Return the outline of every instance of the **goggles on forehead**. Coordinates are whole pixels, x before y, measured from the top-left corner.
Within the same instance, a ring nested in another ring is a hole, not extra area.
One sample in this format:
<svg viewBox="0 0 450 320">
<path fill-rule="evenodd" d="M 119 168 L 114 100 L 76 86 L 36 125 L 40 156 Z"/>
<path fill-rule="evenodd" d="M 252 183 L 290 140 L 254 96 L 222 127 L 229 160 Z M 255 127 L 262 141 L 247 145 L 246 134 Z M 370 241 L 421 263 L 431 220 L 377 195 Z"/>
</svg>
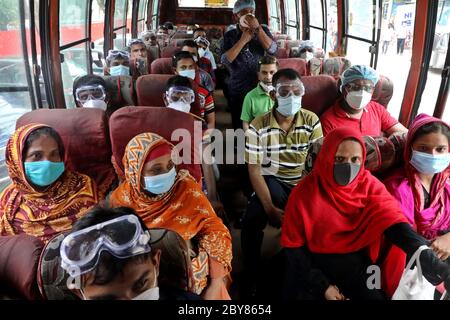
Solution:
<svg viewBox="0 0 450 320">
<path fill-rule="evenodd" d="M 350 83 L 346 85 L 348 91 L 359 91 L 363 90 L 368 92 L 371 93 L 374 91 L 375 87 L 371 84 L 366 84 L 362 85 L 354 83 Z"/>
<path fill-rule="evenodd" d="M 70 234 L 63 239 L 60 249 L 61 263 L 62 268 L 66 270 L 71 277 L 76 277 L 93 270 L 97 266 L 101 252 L 106 251 L 115 257 L 123 259 L 147 253 L 151 251 L 149 231 L 143 231 L 139 219 L 133 215 L 126 215 L 115 219 L 86 228 Z"/>
<path fill-rule="evenodd" d="M 144 41 L 141 39 L 131 39 L 128 43 L 128 47 L 130 47 L 134 45 L 139 44 L 145 45 Z"/>
<path fill-rule="evenodd" d="M 195 39 L 195 43 L 196 41 L 197 45 L 200 45 L 201 44 L 206 46 L 207 47 L 211 46 L 210 45 L 210 43 L 208 39 L 204 37 L 198 37 Z"/>
<path fill-rule="evenodd" d="M 298 96 L 302 96 L 305 94 L 305 90 L 304 86 L 302 82 L 298 80 L 294 81 L 292 81 L 280 83 L 278 83 L 275 89 L 278 97 L 288 97 L 292 95 Z"/>
<path fill-rule="evenodd" d="M 188 104 L 192 104 L 195 100 L 195 94 L 193 90 L 189 88 L 185 87 L 172 87 L 167 91 L 166 92 L 166 96 L 170 103 L 171 102 L 175 102 L 182 101 Z"/>
<path fill-rule="evenodd" d="M 84 86 L 77 88 L 75 94 L 77 101 L 84 103 L 89 100 L 105 100 L 106 96 L 106 92 L 104 87 L 101 85 L 95 85 L 91 86 Z"/>
<path fill-rule="evenodd" d="M 108 55 L 106 59 L 109 60 L 116 58 L 124 59 L 125 60 L 129 60 L 130 56 L 128 52 L 127 51 L 119 50 L 109 50 Z"/>
</svg>

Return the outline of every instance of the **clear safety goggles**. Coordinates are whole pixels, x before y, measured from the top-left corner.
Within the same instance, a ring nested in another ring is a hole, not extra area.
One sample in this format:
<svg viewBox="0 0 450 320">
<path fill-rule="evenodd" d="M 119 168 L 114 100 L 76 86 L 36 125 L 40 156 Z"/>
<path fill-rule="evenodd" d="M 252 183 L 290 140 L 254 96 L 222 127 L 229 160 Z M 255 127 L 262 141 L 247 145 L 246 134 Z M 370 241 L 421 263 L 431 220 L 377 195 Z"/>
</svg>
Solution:
<svg viewBox="0 0 450 320">
<path fill-rule="evenodd" d="M 347 88 L 348 92 L 353 91 L 361 91 L 363 90 L 372 94 L 375 89 L 375 87 L 371 84 L 366 84 L 362 85 L 354 83 L 350 83 L 345 86 Z"/>
<path fill-rule="evenodd" d="M 150 235 L 148 231 L 143 231 L 139 219 L 133 215 L 127 215 L 80 230 L 65 237 L 60 247 L 61 263 L 62 268 L 66 270 L 71 277 L 76 277 L 91 271 L 97 266 L 101 251 L 106 251 L 118 258 L 123 259 L 142 254 L 147 253 L 151 251 L 150 240 Z"/>
<path fill-rule="evenodd" d="M 104 87 L 101 85 L 96 85 L 92 86 L 83 86 L 79 88 L 76 89 L 75 94 L 77 101 L 84 103 L 88 101 L 89 100 L 105 100 L 106 96 L 106 92 Z"/>
<path fill-rule="evenodd" d="M 185 87 L 172 87 L 167 91 L 166 92 L 166 96 L 169 102 L 175 102 L 182 101 L 188 104 L 192 104 L 195 100 L 195 94 L 193 90 L 189 88 Z"/>
<path fill-rule="evenodd" d="M 121 59 L 128 60 L 130 59 L 130 55 L 127 51 L 119 50 L 109 50 L 108 55 L 106 59 L 109 60 L 115 59 L 117 58 Z"/>
<path fill-rule="evenodd" d="M 205 45 L 207 47 L 211 46 L 210 45 L 210 43 L 208 39 L 204 37 L 198 37 L 193 41 L 195 41 L 197 45 Z"/>
<path fill-rule="evenodd" d="M 297 80 L 296 81 L 292 81 L 280 83 L 278 83 L 275 89 L 276 91 L 276 95 L 279 97 L 288 97 L 292 95 L 299 96 L 303 96 L 305 93 L 305 88 L 302 82 Z"/>
<path fill-rule="evenodd" d="M 128 47 L 130 47 L 134 45 L 139 44 L 145 45 L 144 41 L 141 39 L 131 39 L 128 43 Z"/>
</svg>

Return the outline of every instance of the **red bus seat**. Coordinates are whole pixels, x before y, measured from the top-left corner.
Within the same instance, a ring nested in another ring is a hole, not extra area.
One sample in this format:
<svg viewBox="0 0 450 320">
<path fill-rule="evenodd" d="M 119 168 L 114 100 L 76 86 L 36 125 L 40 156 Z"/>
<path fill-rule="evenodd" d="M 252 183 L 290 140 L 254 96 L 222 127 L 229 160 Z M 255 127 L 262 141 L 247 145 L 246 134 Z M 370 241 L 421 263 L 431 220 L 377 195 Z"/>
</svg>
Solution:
<svg viewBox="0 0 450 320">
<path fill-rule="evenodd" d="M 278 49 L 275 55 L 278 59 L 285 59 L 289 58 L 289 54 L 288 49 L 284 48 L 278 48 Z"/>
<path fill-rule="evenodd" d="M 104 111 L 97 109 L 78 108 L 76 109 L 43 109 L 37 110 L 27 113 L 17 120 L 16 125 L 17 128 L 24 125 L 32 123 L 40 123 L 48 125 L 55 129 L 60 135 L 63 141 L 66 152 L 65 161 L 67 169 L 75 171 L 87 175 L 93 179 L 97 184 L 101 197 L 103 197 L 110 191 L 117 179 L 111 161 L 111 149 L 108 130 L 108 122 Z"/>
<path fill-rule="evenodd" d="M 32 300 L 42 299 L 37 283 L 37 268 L 40 254 L 44 244 L 38 238 L 25 234 L 11 236 L 0 236 L 0 294 L 13 295 L 23 299 Z"/>
<path fill-rule="evenodd" d="M 307 65 L 305 60 L 300 58 L 285 58 L 283 59 L 279 59 L 279 68 L 281 69 L 290 68 L 296 70 L 302 77 L 307 75 Z"/>
<path fill-rule="evenodd" d="M 376 101 L 387 108 L 390 101 L 392 99 L 394 87 L 392 80 L 385 76 L 381 75 L 377 84 L 374 91 L 373 95 L 372 100 Z"/>
<path fill-rule="evenodd" d="M 173 75 L 172 58 L 159 58 L 152 62 L 151 67 L 151 74 L 169 74 Z"/>
<path fill-rule="evenodd" d="M 305 87 L 305 94 L 302 101 L 302 105 L 308 110 L 312 111 L 319 117 L 329 108 L 334 104 L 336 100 L 339 96 L 336 81 L 330 76 L 322 75 L 317 76 L 308 76 L 302 77 L 302 81 Z"/>
<path fill-rule="evenodd" d="M 145 76 L 139 77 L 136 83 L 137 101 L 139 106 L 148 106 L 161 107 L 165 106 L 163 98 L 163 93 L 165 92 L 165 88 L 168 81 L 174 75 L 162 74 L 151 74 Z"/>
<path fill-rule="evenodd" d="M 116 110 L 124 106 L 132 106 L 136 104 L 134 100 L 135 95 L 134 90 L 133 81 L 131 76 L 103 76 L 103 78 L 106 82 L 110 100 L 109 103 L 113 110 Z"/>
<path fill-rule="evenodd" d="M 175 54 L 176 52 L 181 51 L 181 48 L 174 46 L 166 46 L 168 47 L 164 47 L 161 51 L 161 58 L 172 58 Z"/>
<path fill-rule="evenodd" d="M 127 107 L 119 110 L 113 114 L 109 121 L 110 127 L 110 134 L 112 145 L 112 161 L 117 173 L 121 179 L 124 179 L 124 170 L 122 161 L 125 149 L 130 140 L 139 134 L 149 132 L 156 133 L 176 145 L 181 142 L 172 139 L 173 132 L 177 129 L 183 129 L 190 133 L 190 141 L 183 141 L 183 143 L 188 143 L 192 146 L 191 151 L 191 159 L 190 164 L 186 164 L 182 163 L 179 168 L 188 170 L 197 181 L 201 181 L 201 164 L 194 164 L 194 160 L 199 158 L 199 150 L 202 137 L 201 122 L 196 120 L 189 114 L 168 108 L 154 107 Z M 195 128 L 200 131 L 196 133 Z"/>
</svg>

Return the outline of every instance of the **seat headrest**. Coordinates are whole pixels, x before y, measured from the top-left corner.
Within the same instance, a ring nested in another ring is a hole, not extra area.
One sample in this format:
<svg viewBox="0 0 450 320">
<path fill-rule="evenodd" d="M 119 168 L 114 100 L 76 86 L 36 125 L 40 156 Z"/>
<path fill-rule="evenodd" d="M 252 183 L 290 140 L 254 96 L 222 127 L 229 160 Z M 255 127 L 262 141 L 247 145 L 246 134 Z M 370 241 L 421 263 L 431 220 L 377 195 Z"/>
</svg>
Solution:
<svg viewBox="0 0 450 320">
<path fill-rule="evenodd" d="M 152 106 L 161 107 L 165 106 L 163 98 L 163 94 L 165 91 L 166 86 L 169 79 L 175 75 L 167 74 L 152 74 L 140 77 L 139 77 L 136 83 L 137 101 L 139 106 Z"/>
<path fill-rule="evenodd" d="M 89 176 L 96 182 L 101 197 L 103 197 L 111 188 L 116 181 L 116 176 L 111 161 L 111 148 L 110 144 L 107 119 L 104 111 L 98 109 L 82 108 L 74 109 L 42 109 L 33 111 L 26 114 L 17 120 L 16 125 L 17 128 L 24 125 L 34 123 L 41 123 L 49 126 L 55 129 L 62 138 L 66 152 L 65 157 L 66 168 Z"/>
<path fill-rule="evenodd" d="M 279 59 L 279 69 L 291 68 L 292 69 L 296 70 L 299 74 L 301 76 L 306 76 L 307 74 L 307 64 L 305 60 L 300 58 L 282 58 L 284 59 Z"/>
<path fill-rule="evenodd" d="M 171 58 L 179 51 L 181 51 L 181 48 L 176 46 L 166 46 L 168 47 L 164 47 L 161 51 L 161 58 Z"/>
<path fill-rule="evenodd" d="M 340 77 L 344 71 L 351 67 L 351 61 L 343 57 L 333 57 L 324 60 L 322 70 L 323 68 L 323 74 L 329 75 L 336 79 L 336 80 L 340 78 Z"/>
<path fill-rule="evenodd" d="M 305 94 L 303 98 L 302 104 L 304 108 L 313 112 L 320 117 L 327 109 L 333 105 L 339 96 L 336 81 L 330 76 L 321 75 L 317 76 L 310 76 L 302 77 L 302 81 L 305 87 Z"/>
<path fill-rule="evenodd" d="M 278 59 L 284 59 L 289 58 L 289 53 L 288 49 L 284 48 L 278 48 L 278 49 L 275 55 Z"/>
<path fill-rule="evenodd" d="M 174 74 L 172 66 L 172 58 L 160 58 L 155 60 L 154 60 L 151 65 L 151 74 L 167 74 L 172 75 Z"/>
<path fill-rule="evenodd" d="M 112 145 L 113 163 L 117 173 L 122 180 L 124 179 L 123 157 L 125 152 L 126 147 L 130 140 L 139 134 L 149 132 L 156 133 L 175 145 L 182 143 L 186 146 L 190 144 L 191 164 L 180 164 L 179 169 L 187 169 L 196 180 L 200 181 L 202 176 L 200 164 L 193 164 L 195 159 L 199 159 L 200 146 L 202 137 L 202 125 L 200 121 L 195 121 L 192 115 L 168 108 L 162 107 L 126 107 L 115 112 L 110 119 L 110 133 Z M 173 132 L 177 129 L 184 130 L 185 133 L 189 133 L 190 137 L 187 141 L 179 141 L 180 137 L 173 136 Z"/>
<path fill-rule="evenodd" d="M 42 299 L 37 283 L 37 271 L 39 258 L 44 244 L 38 238 L 24 234 L 12 236 L 0 236 L 0 288 L 9 290 L 13 293 L 20 295 L 23 298 L 30 300 Z"/>
<path fill-rule="evenodd" d="M 385 76 L 381 75 L 377 84 L 374 91 L 372 99 L 377 102 L 386 107 L 387 108 L 390 101 L 392 99 L 394 87 L 392 80 Z"/>
</svg>

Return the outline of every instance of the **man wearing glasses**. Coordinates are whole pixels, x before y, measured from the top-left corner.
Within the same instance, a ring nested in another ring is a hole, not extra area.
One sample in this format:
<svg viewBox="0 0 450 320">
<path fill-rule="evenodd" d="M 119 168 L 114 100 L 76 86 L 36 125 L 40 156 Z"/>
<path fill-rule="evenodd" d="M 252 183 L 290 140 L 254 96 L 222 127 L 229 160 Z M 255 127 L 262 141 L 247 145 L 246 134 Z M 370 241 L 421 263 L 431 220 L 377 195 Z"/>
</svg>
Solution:
<svg viewBox="0 0 450 320">
<path fill-rule="evenodd" d="M 372 100 L 372 95 L 379 78 L 375 70 L 369 67 L 361 65 L 355 65 L 344 72 L 341 79 L 342 83 L 340 90 L 341 90 L 343 98 L 338 100 L 332 107 L 321 116 L 321 120 L 324 136 L 334 129 L 342 127 L 350 127 L 359 130 L 363 136 L 390 136 L 395 133 L 399 133 L 408 132 L 405 127 L 389 114 L 385 107 Z"/>
</svg>

